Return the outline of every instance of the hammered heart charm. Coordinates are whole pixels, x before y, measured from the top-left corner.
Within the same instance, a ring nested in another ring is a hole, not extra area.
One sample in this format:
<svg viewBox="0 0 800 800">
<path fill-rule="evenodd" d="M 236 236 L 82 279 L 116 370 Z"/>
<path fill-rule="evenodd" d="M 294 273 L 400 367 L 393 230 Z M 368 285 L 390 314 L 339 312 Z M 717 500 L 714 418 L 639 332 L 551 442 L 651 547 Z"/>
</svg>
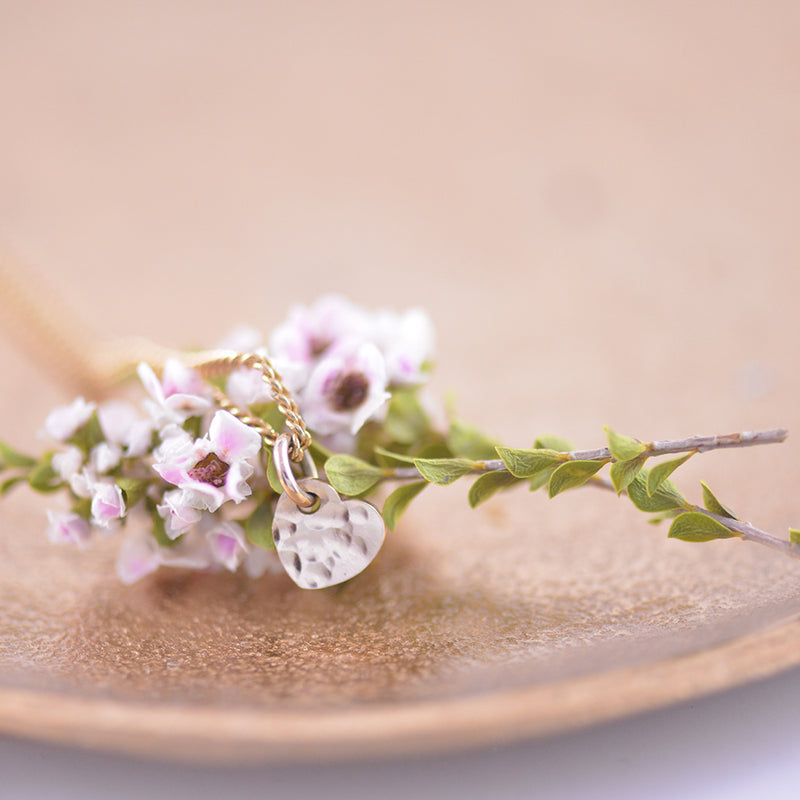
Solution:
<svg viewBox="0 0 800 800">
<path fill-rule="evenodd" d="M 273 522 L 273 536 L 277 552 L 286 571 L 299 587 L 307 589 L 326 588 L 346 581 L 364 570 L 374 558 L 382 545 L 385 533 L 382 517 L 375 507 L 361 500 L 343 500 L 329 484 L 314 478 L 304 478 L 297 482 L 302 490 L 319 498 L 319 504 L 314 511 L 304 511 L 285 493 L 278 499 Z"/>
</svg>

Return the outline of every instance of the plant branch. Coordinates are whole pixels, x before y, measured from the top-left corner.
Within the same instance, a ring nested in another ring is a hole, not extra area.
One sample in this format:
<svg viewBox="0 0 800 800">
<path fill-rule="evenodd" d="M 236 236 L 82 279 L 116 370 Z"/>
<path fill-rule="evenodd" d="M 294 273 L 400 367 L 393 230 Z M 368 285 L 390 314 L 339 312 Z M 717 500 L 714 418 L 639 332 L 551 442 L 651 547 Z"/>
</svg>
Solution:
<svg viewBox="0 0 800 800">
<path fill-rule="evenodd" d="M 706 452 L 717 449 L 763 445 L 783 442 L 788 436 L 787 429 L 772 429 L 761 431 L 747 431 L 715 436 L 694 436 L 673 440 L 660 440 L 646 443 L 646 448 L 640 456 L 647 457 L 675 454 L 685 452 Z M 609 447 L 588 450 L 576 450 L 564 454 L 564 460 L 614 461 Z M 419 480 L 422 476 L 416 467 L 385 468 L 382 480 Z M 478 461 L 469 474 L 480 474 L 488 472 L 508 470 L 501 459 L 490 459 L 483 461 Z"/>
</svg>

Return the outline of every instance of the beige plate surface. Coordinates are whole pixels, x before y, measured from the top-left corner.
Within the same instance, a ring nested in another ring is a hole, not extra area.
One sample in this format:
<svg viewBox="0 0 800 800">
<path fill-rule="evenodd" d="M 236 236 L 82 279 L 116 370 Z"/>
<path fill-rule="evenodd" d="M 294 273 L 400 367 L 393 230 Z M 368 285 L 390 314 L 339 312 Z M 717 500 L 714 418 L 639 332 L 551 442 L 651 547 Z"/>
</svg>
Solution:
<svg viewBox="0 0 800 800">
<path fill-rule="evenodd" d="M 540 432 L 560 433 L 587 447 L 602 444 L 602 423 L 646 439 L 781 426 L 800 431 L 796 353 L 800 250 L 796 227 L 800 117 L 796 3 L 721 10 L 715 3 L 466 3 L 462 4 L 272 3 L 104 2 L 4 3 L 0 16 L 0 87 L 7 124 L 0 126 L 0 225 L 4 235 L 40 272 L 16 271 L 43 303 L 48 291 L 105 338 L 144 334 L 167 345 L 211 344 L 242 320 L 268 331 L 293 303 L 338 290 L 368 305 L 426 305 L 439 331 L 439 368 L 432 395 L 455 386 L 461 413 L 512 446 L 528 446 Z M 114 536 L 84 554 L 53 548 L 44 541 L 44 500 L 18 491 L 0 505 L 0 729 L 17 734 L 165 757 L 228 761 L 339 758 L 463 747 L 567 729 L 750 681 L 800 662 L 800 566 L 740 541 L 693 545 L 670 541 L 623 500 L 589 489 L 552 500 L 517 490 L 471 512 L 459 485 L 424 493 L 366 573 L 335 591 L 301 592 L 287 579 L 165 572 L 126 589 L 113 577 Z M 694 500 L 702 478 L 741 515 L 777 533 L 800 523 L 800 461 L 794 440 L 776 448 L 695 457 L 681 471 L 680 484 Z M 14 336 L 1 341 L 0 437 L 31 450 L 46 410 L 71 396 L 22 343 L 31 318 L 6 289 L 0 299 Z M 76 336 L 78 324 L 56 320 L 56 335 Z"/>
</svg>

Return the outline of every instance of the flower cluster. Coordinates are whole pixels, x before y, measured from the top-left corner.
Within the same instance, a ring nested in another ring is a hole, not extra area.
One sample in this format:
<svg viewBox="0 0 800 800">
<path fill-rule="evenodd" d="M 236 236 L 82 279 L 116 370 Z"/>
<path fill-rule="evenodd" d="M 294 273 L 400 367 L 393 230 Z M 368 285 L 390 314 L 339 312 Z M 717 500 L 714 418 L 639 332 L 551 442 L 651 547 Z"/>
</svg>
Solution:
<svg viewBox="0 0 800 800">
<path fill-rule="evenodd" d="M 148 364 L 140 364 L 137 372 L 146 393 L 140 408 L 118 399 L 97 405 L 81 398 L 52 412 L 45 421 L 43 435 L 61 446 L 39 462 L 3 446 L 31 485 L 41 491 L 65 490 L 71 502 L 69 511 L 48 511 L 50 541 L 86 547 L 94 533 L 124 533 L 116 566 L 122 582 L 132 583 L 163 565 L 207 570 L 244 568 L 252 578 L 281 567 L 272 550 L 271 517 L 280 487 L 268 477 L 270 456 L 258 432 L 215 404 L 211 385 L 178 359 L 169 359 L 159 377 Z M 323 444 L 342 452 L 357 452 L 361 438 L 373 435 L 389 412 L 392 395 L 412 395 L 425 380 L 433 349 L 433 327 L 422 310 L 369 312 L 340 297 L 328 295 L 309 307 L 297 306 L 267 339 L 250 327 L 234 330 L 220 346 L 228 350 L 266 354 L 293 394 L 322 455 L 330 454 Z M 223 389 L 234 403 L 279 423 L 273 398 L 259 371 L 240 369 L 227 376 Z"/>
</svg>

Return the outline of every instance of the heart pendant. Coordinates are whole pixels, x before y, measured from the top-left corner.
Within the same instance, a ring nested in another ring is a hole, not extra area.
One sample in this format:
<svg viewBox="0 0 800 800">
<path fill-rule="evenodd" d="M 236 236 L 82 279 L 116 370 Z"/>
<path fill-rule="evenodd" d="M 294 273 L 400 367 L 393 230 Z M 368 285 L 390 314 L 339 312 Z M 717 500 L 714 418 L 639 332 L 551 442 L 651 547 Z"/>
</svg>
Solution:
<svg viewBox="0 0 800 800">
<path fill-rule="evenodd" d="M 278 500 L 273 522 L 273 536 L 277 552 L 284 568 L 297 585 L 306 589 L 324 588 L 344 582 L 364 570 L 375 557 L 384 540 L 385 530 L 382 517 L 375 507 L 361 500 L 343 500 L 329 484 L 314 478 L 304 478 L 297 482 L 302 490 L 319 498 L 319 504 L 314 511 L 304 511 L 284 492 Z"/>
</svg>

